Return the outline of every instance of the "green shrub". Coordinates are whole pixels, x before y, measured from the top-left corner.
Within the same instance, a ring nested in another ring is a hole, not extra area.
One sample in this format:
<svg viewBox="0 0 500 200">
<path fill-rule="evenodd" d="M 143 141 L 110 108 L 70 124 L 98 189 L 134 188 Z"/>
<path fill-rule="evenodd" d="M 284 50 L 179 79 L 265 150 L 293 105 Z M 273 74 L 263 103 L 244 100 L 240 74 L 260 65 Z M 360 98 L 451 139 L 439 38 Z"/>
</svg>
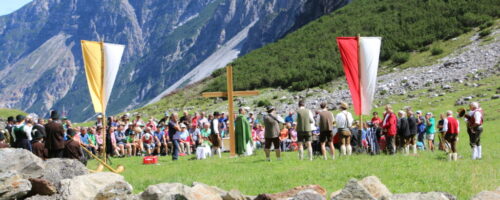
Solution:
<svg viewBox="0 0 500 200">
<path fill-rule="evenodd" d="M 385 0 L 355 0 L 340 9 L 311 22 L 297 30 L 288 34 L 276 42 L 268 44 L 261 48 L 252 51 L 232 62 L 236 90 L 245 90 L 269 87 L 278 88 L 276 87 L 297 91 L 321 85 L 344 75 L 337 44 L 335 38 L 342 36 L 354 36 L 359 33 L 363 36 L 379 36 L 383 37 L 380 55 L 380 61 L 386 61 L 391 60 L 396 64 L 406 63 L 411 55 L 407 52 L 427 51 L 430 45 L 437 41 L 454 38 L 476 27 L 489 22 L 498 17 L 498 12 L 500 5 L 497 0 L 445 0 L 407 0 L 403 1 Z M 207 86 L 206 91 L 224 91 L 226 86 L 223 71 L 219 70 L 213 74 L 217 79 Z"/>
<path fill-rule="evenodd" d="M 393 63 L 397 64 L 399 64 L 397 65 L 402 64 L 408 61 L 410 56 L 409 53 L 403 52 L 399 52 L 395 54 L 394 54 L 392 58 Z"/>
<path fill-rule="evenodd" d="M 491 34 L 491 30 L 489 29 L 485 29 L 487 30 L 484 30 L 479 33 L 479 37 L 482 38 L 487 36 Z"/>
<path fill-rule="evenodd" d="M 259 100 L 257 103 L 258 108 L 259 107 L 263 107 L 270 106 L 272 105 L 270 101 L 266 99 L 262 100 Z"/>
<path fill-rule="evenodd" d="M 443 49 L 439 48 L 433 48 L 431 51 L 431 53 L 433 56 L 438 55 L 443 53 Z"/>
</svg>

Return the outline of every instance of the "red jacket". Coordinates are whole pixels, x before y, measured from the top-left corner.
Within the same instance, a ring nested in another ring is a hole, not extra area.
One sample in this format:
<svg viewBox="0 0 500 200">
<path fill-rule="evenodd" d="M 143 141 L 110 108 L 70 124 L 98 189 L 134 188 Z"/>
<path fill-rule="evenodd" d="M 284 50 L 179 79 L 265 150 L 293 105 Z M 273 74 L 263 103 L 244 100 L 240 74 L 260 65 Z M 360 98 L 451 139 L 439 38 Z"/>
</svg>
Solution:
<svg viewBox="0 0 500 200">
<path fill-rule="evenodd" d="M 388 114 L 389 116 L 387 120 L 383 125 L 382 128 L 386 130 L 386 134 L 389 136 L 395 136 L 397 132 L 397 118 L 395 114 L 391 112 L 392 113 L 387 113 L 385 114 L 383 119 L 385 119 Z M 383 120 L 382 123 L 384 122 Z"/>
</svg>

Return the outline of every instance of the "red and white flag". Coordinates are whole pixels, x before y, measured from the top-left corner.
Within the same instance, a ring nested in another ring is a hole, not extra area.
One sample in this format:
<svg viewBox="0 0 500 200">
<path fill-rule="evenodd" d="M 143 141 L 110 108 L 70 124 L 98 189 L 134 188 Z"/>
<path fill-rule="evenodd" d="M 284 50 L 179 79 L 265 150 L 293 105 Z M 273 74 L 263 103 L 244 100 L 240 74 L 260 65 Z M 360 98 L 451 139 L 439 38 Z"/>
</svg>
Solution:
<svg viewBox="0 0 500 200">
<path fill-rule="evenodd" d="M 375 92 L 381 43 L 381 37 L 337 37 L 337 41 L 343 64 L 343 66 L 347 81 L 351 94 L 356 115 L 364 114 L 365 115 L 369 115 L 371 110 Z"/>
</svg>

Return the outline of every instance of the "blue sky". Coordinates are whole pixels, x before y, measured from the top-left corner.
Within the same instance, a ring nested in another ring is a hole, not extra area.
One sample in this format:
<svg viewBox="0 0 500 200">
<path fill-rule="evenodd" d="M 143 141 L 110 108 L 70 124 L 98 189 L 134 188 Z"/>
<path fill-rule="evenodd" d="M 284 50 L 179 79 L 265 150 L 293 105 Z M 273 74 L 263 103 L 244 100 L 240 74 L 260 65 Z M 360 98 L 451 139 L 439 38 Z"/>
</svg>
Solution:
<svg viewBox="0 0 500 200">
<path fill-rule="evenodd" d="M 0 0 L 0 16 L 4 15 L 9 14 L 20 8 L 26 4 L 32 1 L 33 0 Z"/>
</svg>

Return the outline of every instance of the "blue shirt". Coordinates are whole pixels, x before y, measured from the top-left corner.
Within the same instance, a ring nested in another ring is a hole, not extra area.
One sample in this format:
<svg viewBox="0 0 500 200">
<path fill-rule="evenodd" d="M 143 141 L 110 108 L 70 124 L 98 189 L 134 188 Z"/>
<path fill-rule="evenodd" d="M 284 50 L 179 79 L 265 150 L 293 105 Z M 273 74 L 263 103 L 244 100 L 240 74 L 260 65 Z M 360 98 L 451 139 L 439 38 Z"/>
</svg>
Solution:
<svg viewBox="0 0 500 200">
<path fill-rule="evenodd" d="M 293 116 L 288 115 L 285 119 L 285 123 L 293 123 L 294 121 Z"/>
<path fill-rule="evenodd" d="M 164 133 L 163 131 L 158 131 L 154 133 L 154 136 L 158 138 L 159 141 L 160 139 L 160 143 L 163 139 Z"/>
<path fill-rule="evenodd" d="M 84 144 L 88 145 L 89 143 L 89 139 L 88 134 L 83 135 L 85 136 L 81 136 L 81 140 Z"/>
</svg>

